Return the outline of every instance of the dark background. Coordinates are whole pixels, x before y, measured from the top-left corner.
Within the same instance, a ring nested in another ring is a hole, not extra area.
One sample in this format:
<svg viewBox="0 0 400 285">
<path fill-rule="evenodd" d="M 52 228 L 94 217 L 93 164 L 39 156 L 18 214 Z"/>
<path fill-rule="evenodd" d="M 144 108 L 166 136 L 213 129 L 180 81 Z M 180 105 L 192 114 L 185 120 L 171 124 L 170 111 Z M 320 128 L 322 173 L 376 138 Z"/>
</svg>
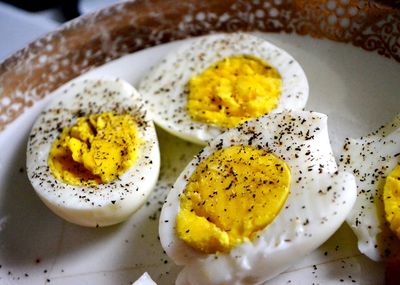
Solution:
<svg viewBox="0 0 400 285">
<path fill-rule="evenodd" d="M 7 3 L 24 10 L 31 12 L 37 12 L 50 9 L 54 9 L 59 10 L 62 21 L 67 21 L 79 16 L 80 12 L 78 6 L 79 0 L 1 0 L 1 2 Z"/>
<path fill-rule="evenodd" d="M 0 0 L 2 2 L 7 3 L 24 10 L 31 12 L 37 12 L 50 9 L 56 9 L 58 10 L 63 21 L 67 21 L 79 16 L 81 14 L 79 10 L 79 0 Z M 367 5 L 387 6 L 400 9 L 400 0 L 364 0 L 369 4 Z"/>
</svg>

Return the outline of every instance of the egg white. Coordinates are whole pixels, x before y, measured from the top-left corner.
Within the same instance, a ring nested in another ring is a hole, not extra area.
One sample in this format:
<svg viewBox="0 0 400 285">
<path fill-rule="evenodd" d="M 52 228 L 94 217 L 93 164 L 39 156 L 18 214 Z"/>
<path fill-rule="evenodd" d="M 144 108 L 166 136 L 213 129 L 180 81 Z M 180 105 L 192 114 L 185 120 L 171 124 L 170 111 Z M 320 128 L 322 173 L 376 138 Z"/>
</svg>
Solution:
<svg viewBox="0 0 400 285">
<path fill-rule="evenodd" d="M 146 272 L 142 274 L 140 278 L 135 281 L 132 285 L 157 285 L 157 283 L 155 283 L 147 272 Z"/>
<path fill-rule="evenodd" d="M 187 84 L 192 77 L 199 74 L 212 64 L 227 57 L 235 55 L 251 55 L 267 61 L 270 65 L 277 69 L 282 78 L 282 92 L 278 106 L 272 112 L 279 112 L 286 109 L 299 110 L 305 107 L 308 97 L 309 89 L 306 76 L 299 63 L 285 51 L 258 37 L 243 33 L 219 34 L 200 37 L 188 43 L 184 44 L 178 49 L 166 56 L 161 63 L 151 68 L 140 82 L 138 89 L 148 103 L 148 107 L 156 124 L 173 134 L 184 139 L 195 143 L 202 144 L 224 131 L 226 129 L 193 120 L 186 110 L 187 98 Z"/>
<path fill-rule="evenodd" d="M 184 170 L 178 178 L 169 194 L 161 212 L 159 230 L 161 244 L 168 255 L 176 264 L 184 266 L 175 284 L 195 285 L 216 284 L 257 284 L 272 278 L 319 246 L 331 236 L 344 221 L 356 198 L 356 184 L 352 174 L 337 171 L 337 165 L 333 156 L 329 141 L 326 116 L 320 113 L 300 111 L 286 112 L 275 114 L 270 114 L 243 124 L 213 139 L 209 144 Z M 179 197 L 186 187 L 187 181 L 195 170 L 198 163 L 221 147 L 228 147 L 234 145 L 250 145 L 268 150 L 282 159 L 289 165 L 292 179 L 289 197 L 281 211 L 269 226 L 262 230 L 252 242 L 246 242 L 232 249 L 229 253 L 203 254 L 195 251 L 178 238 L 175 231 L 176 217 L 180 208 Z"/>
<path fill-rule="evenodd" d="M 400 161 L 400 114 L 391 122 L 364 137 L 357 139 L 350 138 L 346 139 L 340 159 L 339 166 L 341 170 L 352 172 L 356 178 L 358 194 L 354 207 L 348 216 L 346 220 L 358 238 L 358 247 L 360 251 L 374 261 L 379 261 L 384 259 L 397 251 L 400 247 L 400 241 L 390 230 L 385 221 L 385 214 L 383 206 L 383 190 L 385 179 L 393 169 Z"/>
<path fill-rule="evenodd" d="M 154 126 L 149 119 L 140 95 L 131 85 L 119 79 L 101 79 L 97 80 L 87 80 L 74 82 L 59 90 L 54 95 L 54 99 L 40 115 L 31 130 L 27 147 L 27 174 L 34 189 L 41 199 L 54 213 L 70 222 L 85 226 L 106 226 L 118 223 L 126 219 L 143 204 L 157 181 L 160 165 L 160 158 L 157 138 Z M 104 112 L 112 112 L 116 114 L 131 114 L 138 123 L 137 131 L 139 137 L 143 142 L 139 149 L 137 160 L 127 171 L 114 181 L 93 187 L 85 186 L 72 186 L 56 179 L 49 168 L 48 163 L 48 156 L 53 142 L 60 134 L 62 128 L 72 126 L 78 117 Z"/>
</svg>

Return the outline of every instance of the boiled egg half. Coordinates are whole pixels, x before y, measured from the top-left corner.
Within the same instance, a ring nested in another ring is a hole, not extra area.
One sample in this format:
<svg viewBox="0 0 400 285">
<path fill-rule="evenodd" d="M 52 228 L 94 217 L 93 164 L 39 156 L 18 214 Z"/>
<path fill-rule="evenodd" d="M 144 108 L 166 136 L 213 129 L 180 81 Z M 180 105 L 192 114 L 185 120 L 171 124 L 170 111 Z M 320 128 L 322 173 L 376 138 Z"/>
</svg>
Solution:
<svg viewBox="0 0 400 285">
<path fill-rule="evenodd" d="M 159 149 L 154 125 L 149 119 L 140 95 L 131 85 L 119 79 L 101 79 L 93 80 L 75 81 L 53 94 L 54 99 L 40 115 L 31 130 L 27 147 L 27 174 L 34 189 L 41 199 L 53 212 L 70 222 L 85 226 L 106 226 L 116 224 L 126 219 L 143 204 L 157 181 L 160 165 Z"/>
<path fill-rule="evenodd" d="M 363 137 L 356 139 L 350 138 L 346 139 L 340 159 L 340 169 L 354 173 L 357 181 L 358 196 L 354 207 L 348 216 L 347 221 L 358 238 L 358 247 L 360 251 L 371 259 L 377 261 L 381 261 L 396 254 L 400 249 L 400 132 L 400 116 L 398 116 L 392 121 L 373 132 Z"/>
<path fill-rule="evenodd" d="M 155 122 L 164 129 L 175 135 L 192 142 L 202 144 L 229 128 L 234 127 L 243 122 L 272 112 L 279 112 L 286 109 L 298 110 L 303 108 L 307 102 L 309 88 L 306 77 L 299 63 L 285 51 L 258 37 L 243 33 L 217 34 L 198 38 L 183 45 L 171 53 L 159 64 L 151 68 L 139 84 L 139 91 L 148 103 L 150 111 Z"/>
<path fill-rule="evenodd" d="M 194 285 L 217 284 L 258 284 L 272 278 L 319 246 L 331 236 L 343 222 L 353 205 L 356 197 L 356 187 L 354 175 L 339 171 L 332 153 L 327 130 L 327 117 L 320 113 L 301 111 L 284 112 L 271 114 L 246 122 L 214 138 L 193 160 L 184 170 L 178 178 L 169 194 L 161 212 L 159 230 L 161 243 L 168 256 L 178 265 L 182 265 L 183 269 L 179 275 L 176 284 Z"/>
</svg>

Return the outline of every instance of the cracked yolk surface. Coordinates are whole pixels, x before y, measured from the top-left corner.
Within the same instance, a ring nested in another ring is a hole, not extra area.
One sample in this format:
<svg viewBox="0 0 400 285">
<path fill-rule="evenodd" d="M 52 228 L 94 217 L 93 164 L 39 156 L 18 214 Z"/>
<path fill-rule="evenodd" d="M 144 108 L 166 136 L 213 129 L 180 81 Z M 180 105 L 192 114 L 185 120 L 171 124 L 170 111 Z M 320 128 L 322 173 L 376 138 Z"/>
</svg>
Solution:
<svg viewBox="0 0 400 285">
<path fill-rule="evenodd" d="M 59 180 L 69 184 L 78 186 L 89 185 L 95 185 L 112 181 L 122 174 L 134 164 L 137 158 L 140 141 L 138 137 L 136 123 L 133 117 L 129 115 L 115 115 L 110 112 L 99 114 L 94 114 L 87 117 L 81 117 L 77 119 L 76 124 L 71 127 L 63 129 L 61 134 L 52 145 L 48 160 L 49 166 L 54 176 Z"/>
<path fill-rule="evenodd" d="M 200 74 L 191 78 L 188 85 L 189 89 L 187 108 L 189 113 L 193 119 L 201 122 L 222 127 L 233 127 L 247 120 L 261 116 L 270 112 L 277 107 L 281 95 L 282 81 L 280 74 L 277 70 L 264 61 L 255 57 L 246 55 L 228 57 L 215 63 L 209 67 Z"/>
</svg>

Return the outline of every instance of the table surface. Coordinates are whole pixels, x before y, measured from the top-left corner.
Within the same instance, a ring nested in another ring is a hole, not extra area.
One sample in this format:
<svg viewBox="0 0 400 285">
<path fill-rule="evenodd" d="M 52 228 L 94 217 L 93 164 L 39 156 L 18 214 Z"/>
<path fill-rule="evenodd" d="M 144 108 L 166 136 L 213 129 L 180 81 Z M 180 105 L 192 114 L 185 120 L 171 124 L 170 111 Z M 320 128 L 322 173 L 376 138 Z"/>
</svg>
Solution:
<svg viewBox="0 0 400 285">
<path fill-rule="evenodd" d="M 3 40 L 0 41 L 0 62 L 18 50 L 24 47 L 29 43 L 47 33 L 55 29 L 61 25 L 62 21 L 58 15 L 56 10 L 50 10 L 34 13 L 27 12 L 4 3 L 0 2 L 0 36 Z M 85 14 L 112 4 L 119 0 L 80 0 L 79 9 L 83 15 Z"/>
</svg>

